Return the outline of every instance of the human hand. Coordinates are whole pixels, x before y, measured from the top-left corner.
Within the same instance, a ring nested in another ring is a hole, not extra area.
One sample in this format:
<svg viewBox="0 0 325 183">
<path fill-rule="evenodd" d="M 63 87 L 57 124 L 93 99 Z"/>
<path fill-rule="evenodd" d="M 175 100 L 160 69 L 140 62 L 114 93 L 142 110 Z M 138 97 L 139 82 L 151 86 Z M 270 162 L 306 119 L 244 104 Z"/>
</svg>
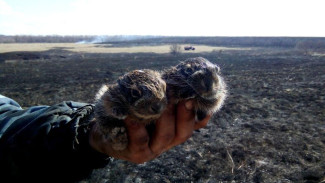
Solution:
<svg viewBox="0 0 325 183">
<path fill-rule="evenodd" d="M 99 129 L 97 124 L 94 125 L 91 131 L 90 138 L 90 145 L 96 150 L 112 157 L 129 161 L 135 163 L 142 163 L 154 159 L 162 153 L 175 146 L 181 144 L 191 137 L 193 131 L 206 126 L 211 116 L 208 116 L 199 122 L 195 122 L 195 115 L 193 111 L 193 102 L 190 100 L 178 103 L 177 105 L 169 104 L 167 108 L 159 119 L 155 122 L 155 129 L 153 135 L 150 137 L 144 124 L 137 123 L 127 118 L 125 120 L 128 136 L 128 147 L 121 151 L 117 151 L 112 148 L 109 141 L 104 136 Z"/>
</svg>

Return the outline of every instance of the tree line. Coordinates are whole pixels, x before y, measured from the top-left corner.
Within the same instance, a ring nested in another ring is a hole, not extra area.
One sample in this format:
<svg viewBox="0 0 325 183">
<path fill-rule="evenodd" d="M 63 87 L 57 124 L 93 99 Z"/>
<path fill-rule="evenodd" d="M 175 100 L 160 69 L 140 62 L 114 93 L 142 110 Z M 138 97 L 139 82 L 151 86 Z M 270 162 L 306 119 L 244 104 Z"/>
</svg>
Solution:
<svg viewBox="0 0 325 183">
<path fill-rule="evenodd" d="M 161 37 L 157 38 L 138 40 L 134 40 L 131 42 L 144 43 L 152 43 L 175 44 L 202 44 L 214 46 L 242 47 L 278 47 L 295 48 L 297 44 L 307 45 L 311 46 L 316 44 L 318 48 L 319 47 L 325 48 L 325 38 L 319 37 Z"/>
<path fill-rule="evenodd" d="M 325 49 L 325 37 L 198 37 L 176 36 L 92 36 L 88 35 L 72 36 L 66 36 L 54 35 L 42 36 L 20 35 L 10 36 L 4 35 L 0 35 L 0 43 L 75 43 L 77 42 L 92 43 L 96 42 L 97 43 L 124 44 L 135 44 L 133 45 L 143 44 L 202 44 L 214 46 L 242 47 L 284 47 L 288 48 L 309 49 Z M 101 39 L 98 41 L 99 37 Z"/>
<path fill-rule="evenodd" d="M 73 43 L 81 41 L 88 41 L 92 40 L 97 36 L 64 36 L 54 35 L 40 36 L 22 35 L 8 36 L 4 35 L 0 35 L 0 43 Z"/>
</svg>

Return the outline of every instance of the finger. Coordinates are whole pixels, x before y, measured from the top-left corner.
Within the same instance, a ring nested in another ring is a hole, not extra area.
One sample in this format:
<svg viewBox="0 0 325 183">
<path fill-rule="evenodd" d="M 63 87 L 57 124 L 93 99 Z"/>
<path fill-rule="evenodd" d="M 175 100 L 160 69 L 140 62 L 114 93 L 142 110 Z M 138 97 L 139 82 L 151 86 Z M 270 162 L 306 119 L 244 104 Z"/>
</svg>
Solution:
<svg viewBox="0 0 325 183">
<path fill-rule="evenodd" d="M 174 140 L 170 145 L 169 147 L 173 146 L 178 145 L 184 142 L 189 138 L 190 138 L 192 134 L 194 129 L 195 117 L 193 110 L 192 111 L 193 106 L 193 102 L 191 100 L 189 101 L 184 101 L 180 102 L 177 106 L 176 123 L 176 134 Z"/>
<path fill-rule="evenodd" d="M 156 122 L 155 127 L 155 131 L 150 143 L 150 147 L 153 153 L 157 155 L 164 151 L 173 140 L 175 135 L 175 105 L 173 104 L 169 104 L 165 111 L 164 111 L 162 115 Z"/>
<path fill-rule="evenodd" d="M 205 127 L 208 123 L 212 115 L 207 115 L 204 119 L 200 121 L 195 123 L 194 128 L 195 130 Z"/>
<path fill-rule="evenodd" d="M 127 118 L 126 117 L 125 122 L 126 126 L 128 135 L 128 150 L 129 148 L 130 152 L 135 153 L 140 151 L 144 151 L 149 148 L 148 143 L 149 145 L 149 136 L 146 129 L 144 124 L 141 124 Z"/>
<path fill-rule="evenodd" d="M 89 142 L 90 146 L 94 149 L 102 153 L 107 154 L 107 152 L 105 148 L 105 145 L 103 145 L 105 141 L 103 135 L 98 126 L 98 123 L 94 123 L 91 127 Z M 108 155 L 110 155 L 109 153 Z"/>
<path fill-rule="evenodd" d="M 91 128 L 89 143 L 91 146 L 93 148 L 99 152 L 106 154 L 111 157 L 120 158 L 120 153 L 112 149 L 112 147 L 109 141 L 102 132 L 99 128 L 98 123 L 94 123 Z"/>
<path fill-rule="evenodd" d="M 101 133 L 96 125 L 92 128 L 90 139 L 90 143 L 93 148 L 98 151 L 108 155 L 112 157 L 129 161 L 135 163 L 142 163 L 150 160 L 154 158 L 154 155 L 148 147 L 149 139 L 147 132 L 144 126 L 140 124 L 135 123 L 128 119 L 126 119 L 125 122 L 127 128 L 128 134 L 128 146 L 126 149 L 119 151 L 113 149 L 110 143 L 112 143 L 107 139 L 103 137 L 105 136 Z"/>
</svg>

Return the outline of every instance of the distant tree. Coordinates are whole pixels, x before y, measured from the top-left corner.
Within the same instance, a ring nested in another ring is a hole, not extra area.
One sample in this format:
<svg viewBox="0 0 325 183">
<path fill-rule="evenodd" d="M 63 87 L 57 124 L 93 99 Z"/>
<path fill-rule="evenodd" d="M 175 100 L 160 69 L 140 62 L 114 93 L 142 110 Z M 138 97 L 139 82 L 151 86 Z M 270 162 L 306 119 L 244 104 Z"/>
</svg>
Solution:
<svg viewBox="0 0 325 183">
<path fill-rule="evenodd" d="M 170 47 L 170 52 L 172 55 L 176 55 L 180 53 L 181 51 L 181 46 L 177 44 L 172 44 Z"/>
<path fill-rule="evenodd" d="M 53 35 L 41 36 L 43 35 L 38 36 L 26 35 L 18 35 L 12 36 L 0 35 L 0 43 L 73 43 L 81 41 L 89 41 L 94 39 L 96 37 L 94 36 L 78 36 L 80 35 L 72 36 L 67 36 Z"/>
<path fill-rule="evenodd" d="M 323 41 L 300 41 L 296 44 L 295 48 L 302 51 L 306 54 L 308 54 L 310 52 L 317 51 L 321 51 L 325 50 L 325 42 Z"/>
<path fill-rule="evenodd" d="M 1 35 L 0 36 L 0 43 L 14 43 L 15 41 L 15 39 L 11 36 L 12 37 Z"/>
</svg>

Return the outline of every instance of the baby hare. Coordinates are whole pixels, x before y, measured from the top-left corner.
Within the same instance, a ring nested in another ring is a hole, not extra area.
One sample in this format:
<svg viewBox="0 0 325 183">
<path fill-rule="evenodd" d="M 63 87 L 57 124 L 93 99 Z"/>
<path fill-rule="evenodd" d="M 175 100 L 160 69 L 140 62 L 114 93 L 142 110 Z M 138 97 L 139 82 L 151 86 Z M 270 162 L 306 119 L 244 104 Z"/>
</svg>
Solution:
<svg viewBox="0 0 325 183">
<path fill-rule="evenodd" d="M 166 84 L 162 79 L 160 73 L 152 70 L 144 69 L 146 70 L 135 70 L 130 72 L 119 78 L 115 84 L 105 85 L 101 88 L 97 94 L 96 99 L 97 101 L 95 105 L 95 117 L 103 133 L 111 140 L 113 149 L 118 150 L 122 150 L 126 148 L 128 144 L 127 132 L 123 120 L 127 117 L 139 123 L 148 124 L 157 119 L 158 119 L 165 108 L 167 104 L 166 91 Z"/>
<path fill-rule="evenodd" d="M 197 121 L 200 121 L 205 118 L 207 114 L 211 114 L 219 110 L 222 106 L 227 95 L 226 85 L 223 79 L 220 74 L 220 69 L 217 65 L 213 64 L 206 59 L 201 57 L 188 59 L 174 67 L 168 69 L 163 72 L 162 77 L 165 81 L 167 85 L 167 91 L 168 101 L 171 102 L 178 103 L 180 100 L 193 99 L 195 112 Z"/>
</svg>

